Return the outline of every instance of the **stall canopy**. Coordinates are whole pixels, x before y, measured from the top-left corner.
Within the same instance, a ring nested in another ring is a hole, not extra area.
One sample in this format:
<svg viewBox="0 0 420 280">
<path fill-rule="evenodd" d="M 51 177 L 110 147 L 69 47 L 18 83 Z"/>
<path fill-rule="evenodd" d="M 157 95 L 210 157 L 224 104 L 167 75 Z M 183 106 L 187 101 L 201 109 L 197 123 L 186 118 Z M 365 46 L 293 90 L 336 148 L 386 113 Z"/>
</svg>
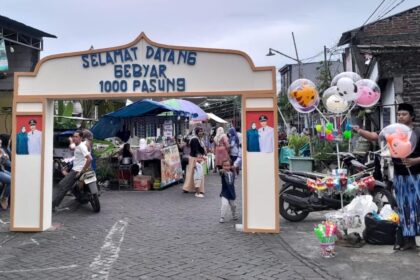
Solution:
<svg viewBox="0 0 420 280">
<path fill-rule="evenodd" d="M 216 115 L 212 113 L 207 113 L 209 119 L 213 120 L 218 123 L 226 124 L 228 122 L 224 120 Z"/>
<path fill-rule="evenodd" d="M 208 117 L 206 113 L 197 105 L 187 100 L 181 99 L 169 99 L 161 102 L 161 103 L 171 107 L 175 110 L 179 110 L 184 111 L 190 113 L 193 121 L 204 121 L 208 120 Z"/>
<path fill-rule="evenodd" d="M 123 119 L 135 117 L 148 116 L 152 116 L 157 115 L 164 112 L 175 112 L 176 114 L 189 116 L 189 112 L 177 109 L 162 103 L 149 100 L 140 100 L 118 110 L 107 114 L 100 118 L 98 122 L 93 126 L 91 130 L 94 135 L 96 139 L 103 139 L 115 136 L 121 128 L 123 124 Z"/>
</svg>

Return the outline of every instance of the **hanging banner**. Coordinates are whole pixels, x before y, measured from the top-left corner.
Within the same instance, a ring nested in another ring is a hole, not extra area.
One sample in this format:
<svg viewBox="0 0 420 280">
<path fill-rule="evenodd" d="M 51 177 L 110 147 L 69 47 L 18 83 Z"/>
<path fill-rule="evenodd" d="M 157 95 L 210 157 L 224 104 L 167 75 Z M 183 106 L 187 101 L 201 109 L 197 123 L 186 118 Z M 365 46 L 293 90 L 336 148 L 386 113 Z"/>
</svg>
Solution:
<svg viewBox="0 0 420 280">
<path fill-rule="evenodd" d="M 168 137 L 173 137 L 173 124 L 172 120 L 165 120 L 163 126 L 163 136 Z"/>
<path fill-rule="evenodd" d="M 5 44 L 5 41 L 2 39 L 0 39 L 0 71 L 7 71 L 9 70 L 7 56 Z"/>
<path fill-rule="evenodd" d="M 174 146 L 170 146 L 162 149 L 163 157 L 161 161 L 161 188 L 178 181 L 181 180 L 183 176 L 181 162 L 178 148 L 175 144 Z"/>
</svg>

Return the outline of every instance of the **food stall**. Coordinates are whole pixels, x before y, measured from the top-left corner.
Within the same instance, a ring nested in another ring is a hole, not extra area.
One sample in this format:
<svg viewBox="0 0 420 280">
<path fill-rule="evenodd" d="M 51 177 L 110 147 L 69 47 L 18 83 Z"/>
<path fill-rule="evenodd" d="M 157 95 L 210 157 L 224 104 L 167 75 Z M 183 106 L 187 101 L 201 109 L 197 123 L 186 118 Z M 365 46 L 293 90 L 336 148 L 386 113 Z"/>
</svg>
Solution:
<svg viewBox="0 0 420 280">
<path fill-rule="evenodd" d="M 116 111 L 103 116 L 92 129 L 95 139 L 103 140 L 112 137 L 118 137 L 130 144 L 130 147 L 133 153 L 133 161 L 128 164 L 123 164 L 117 160 L 118 176 L 120 186 L 130 186 L 136 189 L 148 189 L 152 187 L 155 189 L 162 189 L 182 179 L 183 176 L 180 157 L 176 140 L 176 135 L 183 135 L 189 127 L 189 120 L 194 117 L 197 118 L 198 114 L 189 107 L 183 106 L 176 108 L 167 104 L 167 101 L 162 102 L 158 102 L 150 100 L 140 100 Z M 137 164 L 141 166 L 139 175 L 132 174 L 131 164 Z M 115 156 L 109 160 L 115 164 Z M 198 106 L 194 106 L 201 110 Z"/>
</svg>

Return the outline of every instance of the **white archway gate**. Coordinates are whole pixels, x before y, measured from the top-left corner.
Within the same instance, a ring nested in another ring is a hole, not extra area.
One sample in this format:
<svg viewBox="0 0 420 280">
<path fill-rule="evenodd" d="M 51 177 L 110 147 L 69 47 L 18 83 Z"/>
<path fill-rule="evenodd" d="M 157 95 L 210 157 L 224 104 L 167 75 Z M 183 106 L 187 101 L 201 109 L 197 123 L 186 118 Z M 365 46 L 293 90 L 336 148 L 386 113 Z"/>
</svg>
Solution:
<svg viewBox="0 0 420 280">
<path fill-rule="evenodd" d="M 120 99 L 134 97 L 171 97 L 240 95 L 242 99 L 242 131 L 244 136 L 243 167 L 243 223 L 245 232 L 261 232 L 274 233 L 279 232 L 278 187 L 277 119 L 277 113 L 275 67 L 255 67 L 249 56 L 243 52 L 230 50 L 172 46 L 154 43 L 142 33 L 136 40 L 124 46 L 48 56 L 40 61 L 32 73 L 15 73 L 13 124 L 13 136 L 15 141 L 12 158 L 12 180 L 11 231 L 43 231 L 51 227 L 52 181 L 52 171 L 54 100 L 97 99 Z M 247 151 L 247 130 L 255 119 L 262 115 L 266 116 L 273 129 L 268 128 L 271 134 L 267 143 L 260 134 L 260 149 Z M 35 119 L 40 132 L 40 143 L 37 151 L 22 152 L 18 145 L 18 140 L 21 127 L 29 119 Z"/>
</svg>

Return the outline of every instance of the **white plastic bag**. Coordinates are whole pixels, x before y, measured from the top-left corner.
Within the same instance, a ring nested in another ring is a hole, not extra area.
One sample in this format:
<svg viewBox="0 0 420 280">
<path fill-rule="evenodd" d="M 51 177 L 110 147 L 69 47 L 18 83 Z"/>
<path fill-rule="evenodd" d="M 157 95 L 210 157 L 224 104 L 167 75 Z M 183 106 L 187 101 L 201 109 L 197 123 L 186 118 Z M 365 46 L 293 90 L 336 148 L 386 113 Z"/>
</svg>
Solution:
<svg viewBox="0 0 420 280">
<path fill-rule="evenodd" d="M 386 204 L 381 210 L 379 214 L 382 219 L 385 220 L 390 220 L 390 216 L 394 214 L 396 214 L 396 212 L 392 210 L 392 208 L 390 204 Z"/>
<path fill-rule="evenodd" d="M 378 212 L 378 208 L 377 206 L 373 201 L 373 199 L 371 195 L 362 195 L 354 198 L 348 205 L 344 207 L 344 212 L 350 213 L 358 215 L 364 219 L 364 218 L 366 214 L 374 211 Z"/>
</svg>

